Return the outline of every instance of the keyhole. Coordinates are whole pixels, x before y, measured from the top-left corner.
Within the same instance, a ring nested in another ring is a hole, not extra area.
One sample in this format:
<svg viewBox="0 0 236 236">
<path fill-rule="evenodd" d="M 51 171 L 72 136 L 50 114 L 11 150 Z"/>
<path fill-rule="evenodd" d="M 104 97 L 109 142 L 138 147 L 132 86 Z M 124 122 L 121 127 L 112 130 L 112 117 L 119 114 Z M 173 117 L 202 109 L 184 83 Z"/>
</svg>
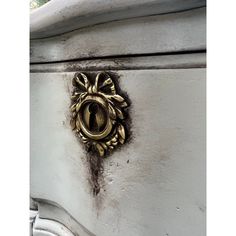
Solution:
<svg viewBox="0 0 236 236">
<path fill-rule="evenodd" d="M 99 131 L 99 129 L 96 118 L 96 115 L 98 111 L 99 107 L 96 103 L 93 103 L 89 105 L 89 110 L 90 114 L 89 121 L 89 126 L 91 130 L 95 131 Z"/>
</svg>

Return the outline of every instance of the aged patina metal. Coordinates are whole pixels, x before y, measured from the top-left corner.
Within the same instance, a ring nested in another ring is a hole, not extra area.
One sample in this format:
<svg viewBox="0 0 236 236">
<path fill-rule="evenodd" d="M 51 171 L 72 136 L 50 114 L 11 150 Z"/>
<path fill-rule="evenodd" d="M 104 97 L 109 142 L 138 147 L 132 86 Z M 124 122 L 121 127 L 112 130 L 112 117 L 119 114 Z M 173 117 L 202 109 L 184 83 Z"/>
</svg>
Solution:
<svg viewBox="0 0 236 236">
<path fill-rule="evenodd" d="M 124 98 L 117 93 L 115 84 L 108 73 L 101 72 L 96 75 L 95 80 L 91 77 L 89 79 L 85 73 L 76 73 L 72 82 L 74 89 L 71 98 L 72 102 L 71 109 L 72 114 L 71 123 L 72 128 L 80 137 L 82 141 L 89 149 L 96 150 L 99 156 L 104 156 L 120 144 L 124 144 L 126 137 L 126 132 L 122 122 L 125 118 L 123 109 L 127 107 L 128 105 Z"/>
</svg>

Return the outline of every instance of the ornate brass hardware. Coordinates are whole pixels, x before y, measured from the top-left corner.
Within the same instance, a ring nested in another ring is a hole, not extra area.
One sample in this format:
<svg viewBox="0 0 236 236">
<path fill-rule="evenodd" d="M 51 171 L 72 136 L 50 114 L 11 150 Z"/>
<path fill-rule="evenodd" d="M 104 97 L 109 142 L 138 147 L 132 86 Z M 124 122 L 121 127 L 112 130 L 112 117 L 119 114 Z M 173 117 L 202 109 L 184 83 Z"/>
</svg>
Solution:
<svg viewBox="0 0 236 236">
<path fill-rule="evenodd" d="M 71 99 L 72 101 L 71 110 L 72 114 L 71 123 L 72 128 L 81 139 L 84 144 L 89 148 L 97 151 L 100 156 L 104 156 L 112 150 L 119 144 L 123 144 L 126 139 L 126 132 L 123 124 L 122 123 L 125 118 L 124 115 L 123 109 L 127 107 L 128 105 L 124 98 L 118 94 L 117 95 L 115 84 L 111 78 L 110 75 L 104 72 L 101 72 L 96 75 L 95 81 L 88 77 L 83 73 L 76 73 L 72 82 L 74 88 Z"/>
</svg>

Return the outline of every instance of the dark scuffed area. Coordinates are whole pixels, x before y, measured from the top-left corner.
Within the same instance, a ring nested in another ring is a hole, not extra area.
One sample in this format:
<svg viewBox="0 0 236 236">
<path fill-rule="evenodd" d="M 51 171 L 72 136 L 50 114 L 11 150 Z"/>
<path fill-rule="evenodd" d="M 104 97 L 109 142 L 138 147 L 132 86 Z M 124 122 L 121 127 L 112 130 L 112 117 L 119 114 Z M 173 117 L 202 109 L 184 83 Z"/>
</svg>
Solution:
<svg viewBox="0 0 236 236">
<path fill-rule="evenodd" d="M 92 154 L 94 153 L 91 149 L 91 154 L 89 154 L 87 155 L 87 159 L 89 166 L 90 179 L 90 183 L 92 188 L 93 195 L 96 196 L 100 191 L 100 183 L 103 182 L 103 175 L 102 177 L 103 169 L 103 158 L 102 158 L 96 154 Z"/>
</svg>

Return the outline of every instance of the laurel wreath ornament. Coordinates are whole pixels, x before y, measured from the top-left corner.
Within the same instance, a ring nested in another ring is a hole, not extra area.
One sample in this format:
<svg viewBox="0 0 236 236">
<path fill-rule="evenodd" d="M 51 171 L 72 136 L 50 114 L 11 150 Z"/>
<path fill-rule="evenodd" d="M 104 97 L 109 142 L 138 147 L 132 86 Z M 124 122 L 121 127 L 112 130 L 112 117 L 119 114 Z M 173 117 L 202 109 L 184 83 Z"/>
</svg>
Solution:
<svg viewBox="0 0 236 236">
<path fill-rule="evenodd" d="M 72 84 L 74 88 L 71 98 L 72 104 L 70 109 L 72 114 L 71 119 L 71 126 L 73 131 L 80 137 L 82 141 L 88 148 L 94 150 L 102 157 L 111 152 L 117 146 L 125 143 L 126 139 L 126 131 L 123 122 L 125 118 L 124 109 L 129 106 L 123 97 L 117 93 L 115 84 L 108 73 L 101 72 L 96 75 L 95 80 L 90 79 L 83 73 L 76 73 L 72 81 Z"/>
</svg>

